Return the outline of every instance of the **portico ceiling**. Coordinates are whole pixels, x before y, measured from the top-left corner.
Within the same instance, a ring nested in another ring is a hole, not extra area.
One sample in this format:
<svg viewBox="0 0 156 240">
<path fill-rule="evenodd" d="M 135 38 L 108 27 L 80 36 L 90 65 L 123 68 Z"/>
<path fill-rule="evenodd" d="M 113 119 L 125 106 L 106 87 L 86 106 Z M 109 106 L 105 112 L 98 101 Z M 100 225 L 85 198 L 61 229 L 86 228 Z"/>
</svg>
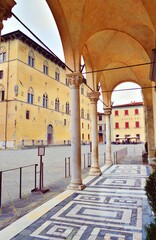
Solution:
<svg viewBox="0 0 156 240">
<path fill-rule="evenodd" d="M 66 64 L 74 71 L 79 71 L 80 69 L 81 56 L 83 56 L 86 67 L 86 71 L 92 71 L 116 67 L 126 66 L 143 63 L 150 62 L 151 52 L 152 48 L 155 48 L 156 28 L 156 16 L 155 12 L 156 6 L 156 0 L 76 0 L 46 0 L 55 19 L 61 38 L 64 50 Z M 150 86 L 149 73 L 150 65 L 139 67 L 131 67 L 114 71 L 108 71 L 96 73 L 93 75 L 92 82 L 89 76 L 87 80 L 89 85 L 96 90 L 97 83 L 99 80 L 103 90 L 113 90 L 116 85 L 120 82 L 129 80 L 136 82 L 142 86 Z"/>
</svg>

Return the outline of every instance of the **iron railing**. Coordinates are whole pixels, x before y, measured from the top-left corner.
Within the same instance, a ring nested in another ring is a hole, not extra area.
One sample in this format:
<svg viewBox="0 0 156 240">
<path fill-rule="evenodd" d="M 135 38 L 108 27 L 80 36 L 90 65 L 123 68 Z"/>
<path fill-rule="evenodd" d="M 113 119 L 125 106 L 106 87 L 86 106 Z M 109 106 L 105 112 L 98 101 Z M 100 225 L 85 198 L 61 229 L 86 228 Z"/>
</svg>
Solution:
<svg viewBox="0 0 156 240">
<path fill-rule="evenodd" d="M 2 183 L 3 179 L 3 173 L 9 172 L 12 171 L 19 170 L 19 197 L 21 200 L 22 196 L 22 171 L 25 167 L 26 168 L 34 166 L 35 170 L 34 171 L 35 173 L 34 186 L 36 189 L 37 179 L 37 168 L 38 164 L 31 164 L 33 165 L 29 165 L 21 167 L 10 169 L 5 170 L 1 171 L 0 172 L 0 208 L 2 205 L 2 201 L 3 185 Z"/>
</svg>

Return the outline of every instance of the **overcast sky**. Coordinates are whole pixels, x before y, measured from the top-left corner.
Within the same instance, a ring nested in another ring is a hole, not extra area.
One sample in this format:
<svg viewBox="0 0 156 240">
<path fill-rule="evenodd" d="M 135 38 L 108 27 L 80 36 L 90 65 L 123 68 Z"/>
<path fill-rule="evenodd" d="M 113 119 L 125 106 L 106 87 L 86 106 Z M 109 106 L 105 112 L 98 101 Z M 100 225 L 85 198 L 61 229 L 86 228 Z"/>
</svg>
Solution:
<svg viewBox="0 0 156 240">
<path fill-rule="evenodd" d="M 11 11 L 39 38 L 59 57 L 64 62 L 64 56 L 63 52 L 62 45 L 55 21 L 53 17 L 45 0 L 16 0 L 17 5 Z M 124 91 L 114 92 L 112 95 L 112 99 L 113 105 L 123 104 L 128 103 L 132 101 L 142 101 L 141 91 L 134 90 L 132 91 Z M 11 32 L 16 30 L 20 30 L 28 36 L 34 40 L 37 41 L 26 28 L 24 28 L 13 16 L 6 21 L 3 21 L 4 27 L 2 31 L 2 35 L 6 33 Z M 139 88 L 139 86 L 133 83 L 124 83 L 120 85 L 115 89 Z M 99 103 L 98 111 L 102 111 L 103 105 Z"/>
</svg>

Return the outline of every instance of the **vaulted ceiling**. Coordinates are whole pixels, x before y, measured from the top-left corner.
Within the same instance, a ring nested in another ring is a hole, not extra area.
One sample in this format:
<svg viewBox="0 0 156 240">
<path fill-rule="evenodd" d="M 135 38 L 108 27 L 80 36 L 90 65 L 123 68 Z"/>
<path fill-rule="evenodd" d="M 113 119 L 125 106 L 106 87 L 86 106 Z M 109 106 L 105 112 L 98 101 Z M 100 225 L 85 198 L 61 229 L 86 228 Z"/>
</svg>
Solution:
<svg viewBox="0 0 156 240">
<path fill-rule="evenodd" d="M 81 57 L 82 55 L 85 63 L 86 71 L 105 70 L 93 74 L 91 79 L 88 73 L 85 77 L 89 79 L 88 84 L 95 90 L 99 81 L 103 90 L 113 90 L 117 84 L 126 81 L 132 81 L 137 83 L 142 87 L 153 85 L 149 78 L 150 65 L 147 65 L 135 67 L 128 67 L 128 66 L 151 62 L 150 61 L 151 55 L 151 50 L 155 48 L 156 30 L 156 0 L 74 0 L 46 0 L 55 19 L 61 38 L 64 50 L 66 64 L 74 71 L 80 71 Z M 121 67 L 123 66 L 127 68 L 105 71 L 108 69 Z"/>
</svg>

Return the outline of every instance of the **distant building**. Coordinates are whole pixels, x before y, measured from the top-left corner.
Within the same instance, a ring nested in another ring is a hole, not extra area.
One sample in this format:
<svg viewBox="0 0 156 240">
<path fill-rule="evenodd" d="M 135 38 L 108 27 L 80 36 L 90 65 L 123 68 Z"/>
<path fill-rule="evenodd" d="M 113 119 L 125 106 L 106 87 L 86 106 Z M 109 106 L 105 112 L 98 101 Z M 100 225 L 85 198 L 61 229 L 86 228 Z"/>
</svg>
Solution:
<svg viewBox="0 0 156 240">
<path fill-rule="evenodd" d="M 128 104 L 117 105 L 112 107 L 111 120 L 111 138 L 112 142 L 117 143 L 128 143 L 141 142 L 145 142 L 145 125 L 144 110 L 143 103 L 141 102 L 132 102 Z M 102 143 L 106 143 L 106 121 L 104 113 L 97 112 L 98 130 L 98 141 Z"/>
<path fill-rule="evenodd" d="M 112 127 L 112 141 L 117 142 L 136 142 L 145 142 L 145 125 L 144 110 L 143 103 L 141 102 L 130 102 L 132 103 L 113 106 L 112 109 L 111 123 Z"/>
<path fill-rule="evenodd" d="M 106 124 L 105 117 L 104 113 L 99 113 L 98 111 L 97 115 L 98 129 L 98 142 L 103 143 L 105 143 L 106 139 Z"/>
<path fill-rule="evenodd" d="M 8 147 L 12 148 L 21 147 L 24 145 L 30 145 L 28 146 L 43 144 L 69 144 L 71 139 L 71 132 L 70 128 L 71 122 L 71 116 L 70 118 L 71 108 L 70 87 L 66 78 L 66 71 L 65 64 L 63 63 L 51 53 L 34 41 L 20 31 L 16 31 L 11 33 L 6 34 L 1 37 L 0 58 L 0 104 L 1 108 L 0 117 L 0 147 Z M 87 86 L 83 83 L 80 87 L 81 131 L 81 138 L 82 142 L 90 142 L 90 101 L 87 96 Z"/>
</svg>

